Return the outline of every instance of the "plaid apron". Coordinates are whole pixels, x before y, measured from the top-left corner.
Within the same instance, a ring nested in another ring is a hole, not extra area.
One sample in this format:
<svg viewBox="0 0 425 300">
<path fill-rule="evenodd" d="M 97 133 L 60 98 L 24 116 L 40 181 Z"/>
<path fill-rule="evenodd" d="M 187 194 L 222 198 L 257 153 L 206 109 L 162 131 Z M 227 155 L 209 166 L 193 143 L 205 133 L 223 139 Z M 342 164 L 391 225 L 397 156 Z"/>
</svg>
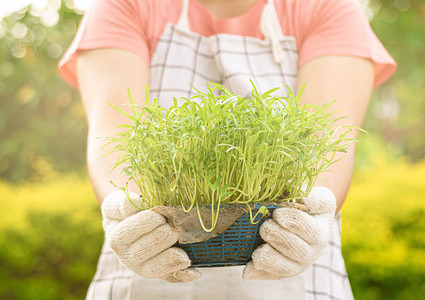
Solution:
<svg viewBox="0 0 425 300">
<path fill-rule="evenodd" d="M 189 0 L 183 0 L 183 8 L 177 25 L 167 24 L 160 38 L 151 62 L 150 73 L 150 95 L 159 99 L 159 104 L 166 108 L 173 105 L 173 97 L 191 97 L 194 93 L 191 84 L 202 91 L 206 91 L 206 81 L 221 83 L 235 93 L 250 98 L 252 87 L 250 78 L 261 93 L 278 86 L 282 87 L 279 93 L 286 94 L 284 82 L 295 92 L 297 80 L 298 58 L 295 38 L 283 35 L 272 0 L 268 0 L 262 12 L 260 27 L 265 40 L 249 37 L 227 34 L 222 34 L 206 37 L 190 31 L 188 19 Z M 98 268 L 87 294 L 87 300 L 102 299 L 126 300 L 143 299 L 182 299 L 189 300 L 204 299 L 236 300 L 243 299 L 267 300 L 282 299 L 306 299 L 310 300 L 325 299 L 353 299 L 341 251 L 340 228 L 340 216 L 335 219 L 329 243 L 322 256 L 307 270 L 301 274 L 292 278 L 277 280 L 242 281 L 243 266 L 207 268 L 201 268 L 202 276 L 198 281 L 179 284 L 168 283 L 162 280 L 142 278 L 125 267 L 115 256 L 105 241 L 98 264 Z"/>
</svg>

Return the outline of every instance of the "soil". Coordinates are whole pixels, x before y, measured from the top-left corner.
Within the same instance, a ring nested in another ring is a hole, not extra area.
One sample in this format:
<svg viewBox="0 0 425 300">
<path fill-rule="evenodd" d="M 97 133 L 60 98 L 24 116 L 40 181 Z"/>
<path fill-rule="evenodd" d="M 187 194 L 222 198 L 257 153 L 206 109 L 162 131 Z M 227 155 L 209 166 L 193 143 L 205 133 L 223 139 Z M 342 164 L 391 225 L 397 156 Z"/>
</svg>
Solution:
<svg viewBox="0 0 425 300">
<path fill-rule="evenodd" d="M 202 228 L 196 207 L 187 212 L 185 212 L 182 207 L 157 206 L 152 208 L 152 210 L 167 217 L 169 223 L 179 234 L 179 244 L 185 244 L 201 242 L 215 237 L 223 232 L 227 229 L 243 214 L 249 211 L 248 207 L 244 204 L 231 204 L 227 205 L 225 204 L 220 206 L 219 214 L 216 226 L 213 231 L 207 232 Z M 205 205 L 198 208 L 205 227 L 210 229 L 212 224 L 211 208 L 210 206 Z M 272 204 L 278 207 L 292 207 L 306 211 L 307 209 L 303 204 L 287 202 L 270 202 L 266 204 Z M 256 204 L 252 202 L 251 207 Z"/>
</svg>

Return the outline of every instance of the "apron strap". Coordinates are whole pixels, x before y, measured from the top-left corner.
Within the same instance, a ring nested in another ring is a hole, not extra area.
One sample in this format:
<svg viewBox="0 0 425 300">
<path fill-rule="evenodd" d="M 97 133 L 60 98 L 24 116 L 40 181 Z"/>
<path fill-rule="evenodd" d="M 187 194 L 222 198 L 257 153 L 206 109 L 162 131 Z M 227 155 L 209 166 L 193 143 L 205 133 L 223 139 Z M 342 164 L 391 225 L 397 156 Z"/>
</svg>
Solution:
<svg viewBox="0 0 425 300">
<path fill-rule="evenodd" d="M 273 0 L 268 0 L 262 12 L 260 23 L 260 29 L 266 40 L 270 42 L 275 63 L 280 63 L 283 58 L 283 51 L 280 44 L 279 39 L 283 34 L 281 26 L 277 15 Z"/>
<path fill-rule="evenodd" d="M 189 0 L 182 0 L 182 10 L 177 23 L 176 26 L 177 28 L 185 30 L 190 31 L 189 19 L 188 16 L 189 4 Z"/>
</svg>

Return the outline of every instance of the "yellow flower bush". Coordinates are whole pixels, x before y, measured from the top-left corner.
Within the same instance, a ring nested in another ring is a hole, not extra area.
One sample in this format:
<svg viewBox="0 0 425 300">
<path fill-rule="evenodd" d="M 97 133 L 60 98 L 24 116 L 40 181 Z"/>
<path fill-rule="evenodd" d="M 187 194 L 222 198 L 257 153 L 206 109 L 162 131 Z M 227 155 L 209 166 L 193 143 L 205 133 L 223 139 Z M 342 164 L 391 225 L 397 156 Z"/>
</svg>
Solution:
<svg viewBox="0 0 425 300">
<path fill-rule="evenodd" d="M 0 299 L 83 299 L 90 281 L 94 274 L 103 239 L 100 210 L 93 194 L 88 179 L 75 175 L 58 175 L 50 177 L 42 183 L 27 183 L 20 186 L 16 186 L 0 182 L 0 204 L 2 208 L 0 212 Z"/>
<path fill-rule="evenodd" d="M 369 168 L 363 168 L 356 171 L 351 188 L 342 212 L 343 224 L 343 250 L 350 279 L 352 283 L 355 296 L 359 299 L 421 299 L 425 293 L 425 161 L 413 164 L 404 159 L 391 159 L 383 152 L 377 152 L 371 158 L 372 163 Z"/>
<path fill-rule="evenodd" d="M 0 201 L 2 209 L 0 211 L 0 230 L 6 227 L 12 226 L 15 228 L 24 229 L 28 226 L 26 216 L 27 212 L 35 210 L 50 213 L 66 213 L 72 219 L 76 221 L 87 220 L 100 222 L 100 214 L 94 214 L 93 211 L 99 208 L 90 184 L 88 180 L 76 174 L 68 175 L 51 174 L 42 184 L 30 182 L 17 186 L 2 182 L 0 182 Z"/>
</svg>

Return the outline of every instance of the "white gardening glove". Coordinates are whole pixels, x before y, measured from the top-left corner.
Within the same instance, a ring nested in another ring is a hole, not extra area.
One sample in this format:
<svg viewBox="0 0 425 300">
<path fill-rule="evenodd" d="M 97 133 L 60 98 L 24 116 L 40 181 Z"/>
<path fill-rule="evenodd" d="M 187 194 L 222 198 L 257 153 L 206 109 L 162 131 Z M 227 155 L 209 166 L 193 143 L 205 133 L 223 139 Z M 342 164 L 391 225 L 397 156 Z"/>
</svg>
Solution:
<svg viewBox="0 0 425 300">
<path fill-rule="evenodd" d="M 106 239 L 115 254 L 126 267 L 141 276 L 147 278 L 159 278 L 171 282 L 185 282 L 197 280 L 201 275 L 197 270 L 188 267 L 192 264 L 185 251 L 176 247 L 171 247 L 178 241 L 178 235 L 177 231 L 172 230 L 165 217 L 149 209 L 141 211 L 132 206 L 124 192 L 117 191 L 109 194 L 105 199 L 102 205 L 103 225 L 105 231 Z M 140 197 L 133 193 L 129 193 L 133 203 Z"/>
<path fill-rule="evenodd" d="M 270 280 L 292 277 L 302 272 L 312 265 L 317 258 L 322 254 L 327 244 L 330 234 L 336 208 L 336 200 L 334 194 L 328 189 L 324 187 L 314 187 L 308 196 L 297 201 L 304 204 L 308 208 L 308 213 L 295 208 L 279 208 L 274 210 L 273 218 L 265 221 L 260 228 L 260 235 L 266 243 L 258 247 L 252 254 L 252 259 L 243 270 L 243 280 L 255 280 L 259 279 Z"/>
</svg>

